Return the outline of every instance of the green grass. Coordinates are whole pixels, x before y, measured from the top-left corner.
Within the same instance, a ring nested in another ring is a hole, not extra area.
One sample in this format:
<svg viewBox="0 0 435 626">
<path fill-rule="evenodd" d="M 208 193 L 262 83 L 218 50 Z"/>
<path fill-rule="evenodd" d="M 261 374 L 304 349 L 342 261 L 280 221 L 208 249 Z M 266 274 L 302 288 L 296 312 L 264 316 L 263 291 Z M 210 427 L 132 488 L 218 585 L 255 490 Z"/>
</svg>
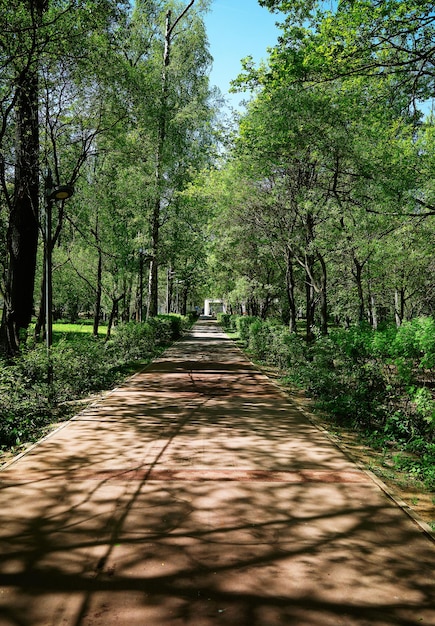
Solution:
<svg viewBox="0 0 435 626">
<path fill-rule="evenodd" d="M 53 324 L 53 345 L 57 344 L 60 340 L 72 341 L 79 340 L 87 337 L 91 338 L 93 335 L 93 323 L 89 321 L 86 321 L 78 323 L 57 322 Z M 106 336 L 107 328 L 107 324 L 100 324 L 98 331 L 98 337 L 104 338 Z"/>
<path fill-rule="evenodd" d="M 69 333 L 92 334 L 93 330 L 93 325 L 85 322 L 79 323 L 74 323 L 58 322 L 53 324 L 53 332 L 60 333 Z M 107 329 L 107 325 L 100 324 L 98 332 L 99 335 L 105 335 Z"/>
</svg>

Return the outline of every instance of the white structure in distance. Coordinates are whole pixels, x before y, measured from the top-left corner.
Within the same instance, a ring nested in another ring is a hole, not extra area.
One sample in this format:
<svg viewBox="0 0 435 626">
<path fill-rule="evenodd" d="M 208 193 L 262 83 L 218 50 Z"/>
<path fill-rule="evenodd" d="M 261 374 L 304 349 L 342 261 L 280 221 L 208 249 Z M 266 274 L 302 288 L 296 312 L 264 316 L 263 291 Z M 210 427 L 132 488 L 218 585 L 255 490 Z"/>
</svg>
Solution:
<svg viewBox="0 0 435 626">
<path fill-rule="evenodd" d="M 226 306 L 222 299 L 206 299 L 204 302 L 204 311 L 203 316 L 210 317 L 216 314 L 221 312 L 226 313 Z"/>
</svg>

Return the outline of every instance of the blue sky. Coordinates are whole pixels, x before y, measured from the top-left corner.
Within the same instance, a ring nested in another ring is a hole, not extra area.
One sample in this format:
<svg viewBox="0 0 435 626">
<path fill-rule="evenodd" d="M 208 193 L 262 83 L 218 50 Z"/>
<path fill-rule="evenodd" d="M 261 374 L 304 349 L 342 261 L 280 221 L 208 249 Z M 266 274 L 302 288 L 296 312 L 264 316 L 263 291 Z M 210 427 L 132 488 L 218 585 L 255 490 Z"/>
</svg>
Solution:
<svg viewBox="0 0 435 626">
<path fill-rule="evenodd" d="M 206 14 L 205 19 L 210 45 L 210 51 L 214 59 L 213 68 L 210 78 L 213 85 L 217 85 L 225 96 L 227 96 L 231 106 L 238 108 L 238 104 L 243 98 L 242 94 L 228 94 L 229 84 L 231 80 L 237 77 L 241 70 L 240 60 L 248 55 L 252 55 L 256 63 L 268 57 L 267 48 L 275 46 L 280 30 L 275 26 L 278 16 L 259 6 L 257 0 L 213 0 L 210 13 Z"/>
</svg>

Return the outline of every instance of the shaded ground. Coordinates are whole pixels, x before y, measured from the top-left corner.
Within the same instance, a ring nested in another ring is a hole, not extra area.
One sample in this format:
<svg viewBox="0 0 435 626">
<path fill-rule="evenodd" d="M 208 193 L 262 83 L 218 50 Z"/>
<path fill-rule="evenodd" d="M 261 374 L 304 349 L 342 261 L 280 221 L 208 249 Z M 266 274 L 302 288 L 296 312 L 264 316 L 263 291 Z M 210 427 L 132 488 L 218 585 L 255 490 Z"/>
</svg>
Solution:
<svg viewBox="0 0 435 626">
<path fill-rule="evenodd" d="M 174 346 L 146 370 L 65 425 L 0 473 L 0 625 L 11 626 L 120 626 L 147 626 L 182 625 L 269 626 L 294 624 L 298 626 L 377 626 L 435 624 L 435 546 L 382 491 L 304 417 L 303 413 L 239 353 L 212 322 L 200 322 L 189 337 Z"/>
<path fill-rule="evenodd" d="M 431 532 L 435 537 L 435 492 L 427 489 L 421 481 L 411 475 L 406 470 L 398 470 L 393 457 L 400 452 L 395 447 L 384 449 L 375 449 L 364 440 L 364 436 L 356 430 L 334 423 L 333 419 L 323 415 L 321 411 L 314 411 L 314 403 L 300 390 L 282 383 L 282 373 L 274 368 L 261 366 L 262 371 L 272 378 L 276 383 L 309 418 L 314 423 L 320 428 L 324 430 L 334 443 L 338 446 L 353 460 L 360 466 L 373 473 L 383 481 L 391 496 L 400 500 L 428 525 Z"/>
</svg>

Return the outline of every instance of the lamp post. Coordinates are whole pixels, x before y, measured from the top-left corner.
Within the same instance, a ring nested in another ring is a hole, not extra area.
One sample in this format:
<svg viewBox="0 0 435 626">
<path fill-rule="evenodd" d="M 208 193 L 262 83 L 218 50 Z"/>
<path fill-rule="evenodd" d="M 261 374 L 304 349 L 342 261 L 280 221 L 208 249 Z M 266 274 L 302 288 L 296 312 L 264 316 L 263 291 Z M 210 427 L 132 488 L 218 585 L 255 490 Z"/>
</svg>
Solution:
<svg viewBox="0 0 435 626">
<path fill-rule="evenodd" d="M 53 324 L 52 315 L 52 217 L 52 210 L 54 202 L 58 200 L 62 201 L 67 199 L 73 195 L 74 191 L 73 187 L 69 186 L 53 186 L 53 180 L 51 171 L 49 168 L 45 182 L 45 306 L 46 342 L 48 361 L 48 379 L 50 384 L 52 381 L 52 371 L 50 359 L 50 349 L 52 345 L 52 328 Z"/>
</svg>

